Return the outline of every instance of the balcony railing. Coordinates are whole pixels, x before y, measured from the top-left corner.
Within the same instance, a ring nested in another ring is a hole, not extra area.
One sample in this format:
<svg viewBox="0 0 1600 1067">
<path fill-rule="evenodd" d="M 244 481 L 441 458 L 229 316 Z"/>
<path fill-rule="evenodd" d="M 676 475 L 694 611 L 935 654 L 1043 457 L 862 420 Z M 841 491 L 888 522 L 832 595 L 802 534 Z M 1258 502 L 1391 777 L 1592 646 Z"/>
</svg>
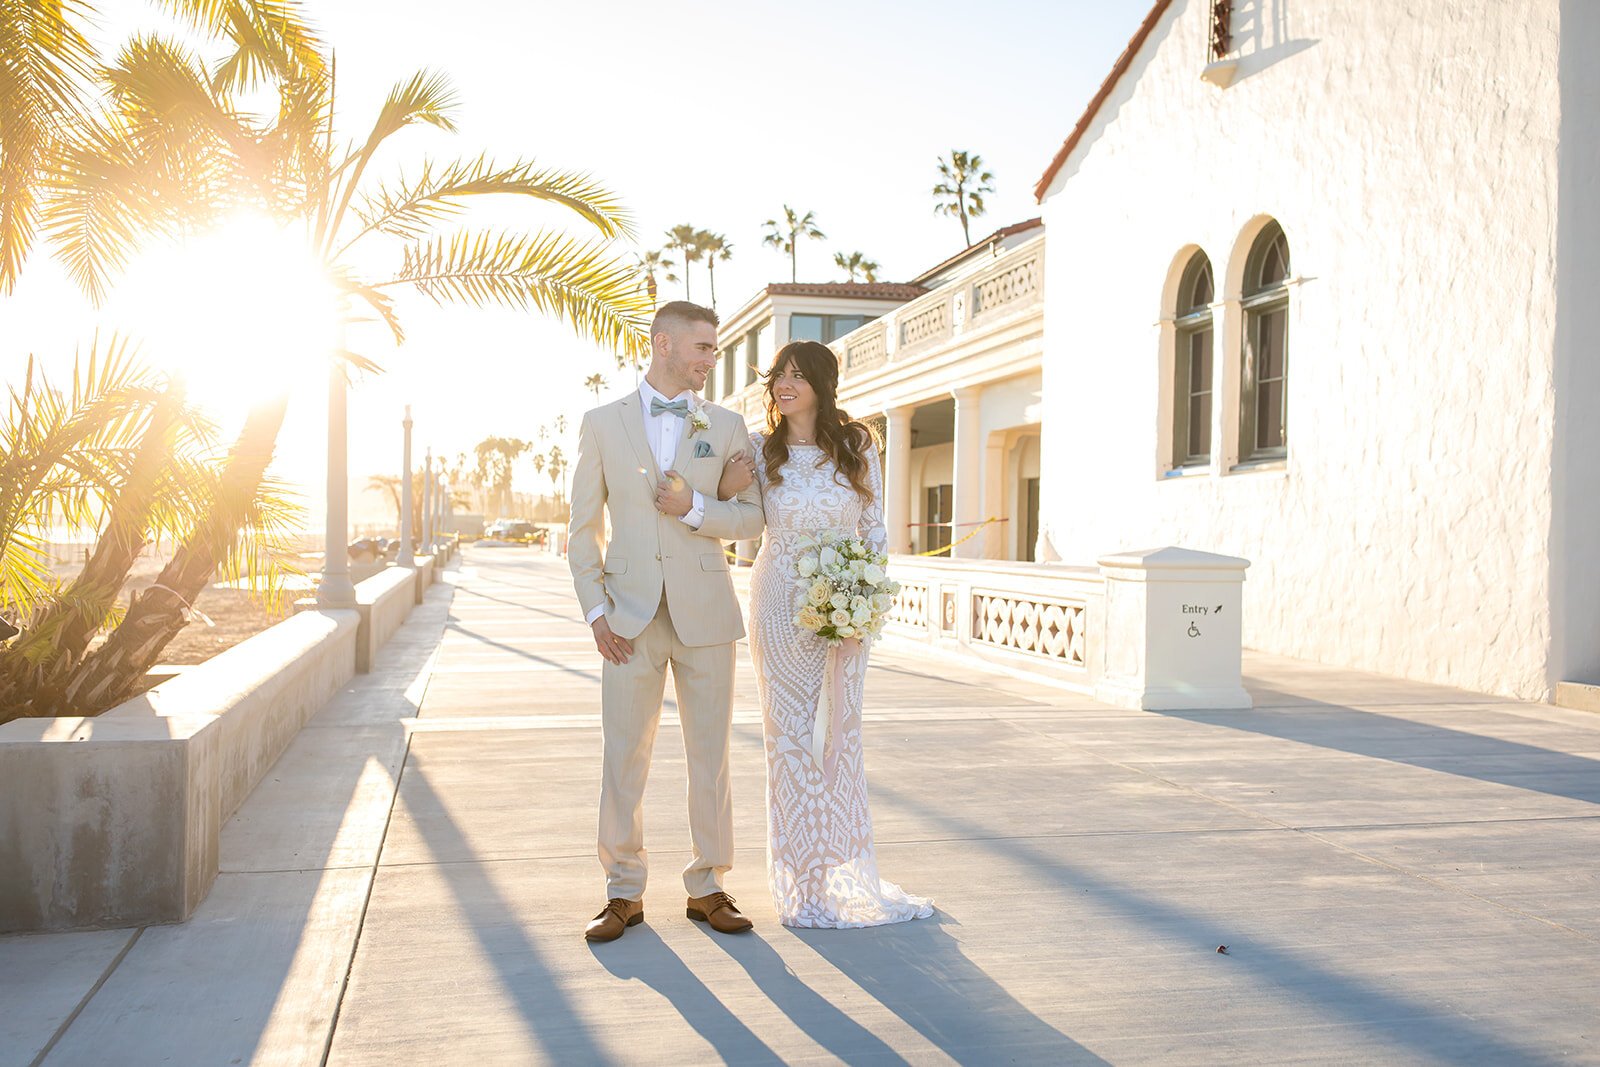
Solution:
<svg viewBox="0 0 1600 1067">
<path fill-rule="evenodd" d="M 918 298 L 831 343 L 841 362 L 842 377 L 848 378 L 868 374 L 928 356 L 955 339 L 1025 314 L 1039 311 L 1043 298 L 1044 237 L 1040 236 L 1005 253 L 981 271 Z"/>
</svg>

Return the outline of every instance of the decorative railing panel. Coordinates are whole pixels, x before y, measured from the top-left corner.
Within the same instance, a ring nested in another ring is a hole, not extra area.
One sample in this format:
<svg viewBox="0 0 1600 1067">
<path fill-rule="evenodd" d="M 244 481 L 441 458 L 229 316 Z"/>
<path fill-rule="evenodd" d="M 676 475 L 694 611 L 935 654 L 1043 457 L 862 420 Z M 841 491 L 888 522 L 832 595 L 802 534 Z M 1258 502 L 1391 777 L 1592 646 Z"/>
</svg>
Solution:
<svg viewBox="0 0 1600 1067">
<path fill-rule="evenodd" d="M 860 335 L 851 339 L 844 349 L 844 365 L 847 372 L 857 372 L 872 369 L 882 365 L 886 360 L 887 337 L 887 328 L 880 324 L 876 330 L 858 331 Z"/>
<path fill-rule="evenodd" d="M 972 618 L 971 641 L 1040 656 L 1057 662 L 1080 667 L 1085 664 L 1085 604 L 1066 601 L 974 589 L 971 594 Z"/>
<path fill-rule="evenodd" d="M 951 330 L 950 301 L 947 297 L 928 307 L 902 318 L 900 323 L 899 348 L 906 348 L 948 336 Z"/>
<path fill-rule="evenodd" d="M 972 287 L 971 306 L 974 319 L 1006 306 L 1041 299 L 1041 255 L 1036 251 L 1021 262 L 997 270 L 989 276 L 977 278 Z"/>
<path fill-rule="evenodd" d="M 915 582 L 902 582 L 900 590 L 889 613 L 889 621 L 905 626 L 921 630 L 928 629 L 928 611 L 927 607 L 928 587 L 925 583 Z"/>
</svg>

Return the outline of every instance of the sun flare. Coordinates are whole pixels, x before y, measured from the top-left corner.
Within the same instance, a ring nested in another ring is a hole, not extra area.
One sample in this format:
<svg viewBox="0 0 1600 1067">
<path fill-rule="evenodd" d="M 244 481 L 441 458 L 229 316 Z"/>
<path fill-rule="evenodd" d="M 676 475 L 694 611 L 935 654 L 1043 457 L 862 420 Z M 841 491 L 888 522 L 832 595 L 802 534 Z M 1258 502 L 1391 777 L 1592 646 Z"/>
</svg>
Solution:
<svg viewBox="0 0 1600 1067">
<path fill-rule="evenodd" d="M 264 395 L 281 391 L 293 393 L 325 386 L 327 365 L 338 339 L 338 293 L 300 232 L 257 214 L 235 216 L 211 231 L 147 253 L 131 265 L 107 313 L 139 343 L 149 363 L 182 377 L 192 401 L 224 422 L 239 416 Z"/>
</svg>

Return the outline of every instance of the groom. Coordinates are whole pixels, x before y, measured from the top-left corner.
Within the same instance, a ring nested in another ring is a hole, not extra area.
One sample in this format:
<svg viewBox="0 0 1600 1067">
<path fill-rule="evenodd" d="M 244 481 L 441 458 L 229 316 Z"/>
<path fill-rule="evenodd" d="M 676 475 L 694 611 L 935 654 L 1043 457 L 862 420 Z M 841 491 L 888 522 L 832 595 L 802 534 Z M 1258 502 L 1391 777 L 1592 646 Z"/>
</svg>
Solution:
<svg viewBox="0 0 1600 1067">
<path fill-rule="evenodd" d="M 683 875 L 688 894 L 687 916 L 730 934 L 752 927 L 721 887 L 733 858 L 729 755 L 735 642 L 745 634 L 721 541 L 754 539 L 764 526 L 759 490 L 754 484 L 729 501 L 719 501 L 716 489 L 730 454 L 749 449 L 747 429 L 738 413 L 700 403 L 696 397 L 716 363 L 716 313 L 682 301 L 662 305 L 651 324 L 651 363 L 640 389 L 583 416 L 573 477 L 568 555 L 576 591 L 602 658 L 603 761 L 597 850 L 606 874 L 608 903 L 584 931 L 589 941 L 611 941 L 642 920 L 648 856 L 643 841 L 642 800 L 659 720 L 667 666 L 671 664 L 687 762 L 691 857 Z M 611 541 L 605 541 L 604 511 L 610 512 Z"/>
</svg>

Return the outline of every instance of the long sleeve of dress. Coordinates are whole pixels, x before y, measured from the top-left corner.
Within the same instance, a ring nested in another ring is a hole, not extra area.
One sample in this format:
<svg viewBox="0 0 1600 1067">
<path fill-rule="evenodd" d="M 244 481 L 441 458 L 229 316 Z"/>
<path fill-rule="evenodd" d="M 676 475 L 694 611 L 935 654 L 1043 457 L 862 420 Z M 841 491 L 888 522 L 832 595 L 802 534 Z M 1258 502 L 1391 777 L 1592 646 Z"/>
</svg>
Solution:
<svg viewBox="0 0 1600 1067">
<path fill-rule="evenodd" d="M 857 534 L 862 537 L 873 552 L 884 553 L 887 549 L 887 532 L 884 519 L 883 498 L 884 493 L 881 462 L 876 448 L 871 448 L 867 456 L 868 480 L 871 496 L 869 500 L 864 501 L 858 524 Z"/>
</svg>

